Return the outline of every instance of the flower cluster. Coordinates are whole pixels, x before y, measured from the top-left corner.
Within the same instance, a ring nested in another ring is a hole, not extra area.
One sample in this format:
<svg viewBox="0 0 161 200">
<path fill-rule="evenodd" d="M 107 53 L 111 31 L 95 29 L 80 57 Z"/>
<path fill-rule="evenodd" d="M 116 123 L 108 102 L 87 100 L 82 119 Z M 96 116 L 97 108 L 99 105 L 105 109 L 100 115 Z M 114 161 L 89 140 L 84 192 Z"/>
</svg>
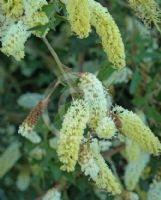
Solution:
<svg viewBox="0 0 161 200">
<path fill-rule="evenodd" d="M 66 6 L 68 15 L 68 19 L 71 25 L 72 31 L 77 34 L 81 38 L 89 37 L 88 36 L 91 30 L 91 26 L 95 27 L 97 34 L 101 37 L 103 47 L 114 67 L 120 69 L 125 66 L 125 54 L 124 45 L 121 36 L 120 32 L 115 22 L 112 17 L 109 13 L 107 9 L 97 2 L 93 0 L 79 0 L 71 1 L 73 0 L 68 0 L 63 2 L 67 5 Z M 10 26 L 13 25 L 15 30 L 12 34 L 8 34 L 8 29 L 4 32 L 9 36 L 6 37 L 7 41 L 2 39 L 2 52 L 9 56 L 11 55 L 15 57 L 18 61 L 24 58 L 24 45 L 27 39 L 32 33 L 39 37 L 42 35 L 36 30 L 31 29 L 40 25 L 45 25 L 50 21 L 46 15 L 42 10 L 43 6 L 48 4 L 46 0 L 36 0 L 38 1 L 30 0 L 25 1 L 21 0 L 12 0 L 8 1 L 2 0 L 0 3 L 0 12 L 2 9 L 2 14 L 5 18 L 5 20 L 0 28 L 0 31 L 4 30 L 8 21 L 11 21 L 11 25 L 9 26 L 9 30 L 13 30 Z M 15 43 L 9 47 L 5 44 L 10 44 L 13 39 L 18 45 L 17 51 L 15 53 Z M 21 30 L 25 30 L 23 32 L 24 37 L 17 38 L 17 32 L 21 32 Z M 45 35 L 48 30 L 46 30 Z"/>
<path fill-rule="evenodd" d="M 115 125 L 111 118 L 106 117 L 109 110 L 111 106 L 111 98 L 109 98 L 109 95 L 105 90 L 101 82 L 97 79 L 95 75 L 89 73 L 81 74 L 80 80 L 79 87 L 83 93 L 82 95 L 82 99 L 78 100 L 73 100 L 72 104 L 69 108 L 64 118 L 60 135 L 58 147 L 58 155 L 60 160 L 63 165 L 60 169 L 68 171 L 73 171 L 77 162 L 80 164 L 82 172 L 87 176 L 89 176 L 95 183 L 97 187 L 113 194 L 117 194 L 120 193 L 119 185 L 116 179 L 109 168 L 106 164 L 103 158 L 100 153 L 100 149 L 98 141 L 92 139 L 92 144 L 85 136 L 85 128 L 87 127 L 93 131 L 101 138 L 111 138 L 116 130 Z M 101 127 L 103 123 L 105 126 Z"/>
<path fill-rule="evenodd" d="M 136 15 L 144 21 L 145 25 L 149 26 L 150 25 L 153 23 L 157 26 L 157 24 L 161 23 L 161 11 L 158 4 L 155 0 L 128 0 L 129 2 L 130 7 L 136 12 Z"/>
<path fill-rule="evenodd" d="M 30 0 L 25 0 L 27 1 L 19 0 L 12 0 L 8 1 L 2 0 L 0 3 L 0 40 L 2 42 L 2 46 L 1 51 L 8 56 L 12 56 L 18 61 L 19 61 L 23 58 L 25 54 L 24 51 L 25 46 L 24 48 L 25 43 L 32 33 L 39 37 L 41 36 L 39 32 L 36 30 L 31 31 L 30 29 L 35 27 L 39 25 L 45 25 L 49 20 L 45 13 L 42 11 L 42 7 L 47 4 L 47 0 L 36 0 L 38 1 Z"/>
<path fill-rule="evenodd" d="M 66 6 L 68 13 L 68 18 L 71 25 L 71 28 L 73 32 L 77 34 L 80 38 L 84 38 L 88 36 L 91 28 L 90 29 L 91 25 L 95 28 L 97 33 L 101 39 L 102 40 L 102 44 L 104 49 L 107 54 L 110 61 L 114 66 L 115 68 L 120 69 L 124 67 L 125 65 L 125 54 L 124 45 L 121 36 L 120 32 L 115 22 L 112 17 L 109 13 L 108 10 L 99 3 L 93 0 L 78 0 L 74 1 L 70 0 L 67 0 L 66 5 Z"/>
<path fill-rule="evenodd" d="M 89 73 L 85 73 L 80 76 L 80 80 L 78 85 L 80 90 L 82 91 L 82 99 L 74 100 L 72 104 L 69 108 L 64 118 L 63 122 L 58 145 L 58 155 L 62 165 L 61 169 L 69 172 L 74 170 L 77 161 L 81 167 L 81 171 L 87 176 L 94 181 L 98 188 L 113 194 L 118 194 L 121 192 L 120 185 L 110 169 L 106 164 L 100 153 L 101 149 L 100 142 L 93 136 L 96 136 L 100 139 L 111 139 L 116 133 L 126 138 L 126 146 L 125 155 L 128 162 L 125 173 L 125 184 L 128 190 L 133 190 L 138 182 L 141 174 L 148 162 L 150 157 L 150 153 L 157 155 L 159 154 L 161 145 L 158 139 L 136 114 L 119 106 L 116 106 L 111 109 L 111 99 L 102 84 L 95 75 Z M 109 143 L 107 149 L 109 149 Z"/>
</svg>

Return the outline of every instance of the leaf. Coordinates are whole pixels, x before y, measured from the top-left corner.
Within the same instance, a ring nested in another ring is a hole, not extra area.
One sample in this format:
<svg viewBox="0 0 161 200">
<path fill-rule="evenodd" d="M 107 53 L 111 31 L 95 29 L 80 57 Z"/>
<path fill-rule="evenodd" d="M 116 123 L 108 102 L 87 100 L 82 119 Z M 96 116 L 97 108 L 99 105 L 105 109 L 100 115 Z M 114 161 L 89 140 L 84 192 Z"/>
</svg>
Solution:
<svg viewBox="0 0 161 200">
<path fill-rule="evenodd" d="M 20 146 L 20 143 L 16 141 L 14 141 L 14 142 L 10 144 L 0 157 L 0 178 L 1 178 L 14 166 L 17 161 L 21 156 L 20 149 L 19 150 Z"/>
<path fill-rule="evenodd" d="M 46 14 L 49 18 L 50 17 L 54 14 L 60 10 L 60 9 L 58 1 L 54 1 L 54 2 L 47 5 L 43 6 L 43 10 Z"/>
<path fill-rule="evenodd" d="M 102 81 L 105 80 L 107 80 L 112 74 L 112 73 L 116 70 L 111 67 L 112 66 L 107 66 L 110 64 L 106 63 L 101 67 L 101 68 L 98 73 L 97 78 Z"/>
<path fill-rule="evenodd" d="M 133 75 L 129 90 L 130 92 L 130 94 L 134 94 L 135 93 L 138 86 L 140 82 L 141 78 L 141 76 L 138 70 L 136 70 Z"/>
<path fill-rule="evenodd" d="M 40 100 L 42 99 L 43 95 L 42 95 L 38 93 L 27 93 L 22 95 L 18 98 L 17 102 L 19 105 L 25 108 L 31 108 L 37 105 Z"/>
<path fill-rule="evenodd" d="M 145 113 L 150 117 L 148 118 L 153 118 L 156 122 L 160 122 L 161 120 L 161 114 L 154 108 L 156 107 L 152 107 L 148 106 L 147 108 L 146 106 Z"/>
<path fill-rule="evenodd" d="M 145 97 L 137 96 L 132 100 L 134 101 L 132 101 L 134 105 L 139 106 L 143 105 L 145 103 L 146 99 Z"/>
<path fill-rule="evenodd" d="M 60 178 L 62 174 L 62 170 L 61 172 L 60 167 L 59 165 L 54 165 L 50 166 L 50 169 L 53 176 L 54 180 L 58 181 Z"/>
</svg>

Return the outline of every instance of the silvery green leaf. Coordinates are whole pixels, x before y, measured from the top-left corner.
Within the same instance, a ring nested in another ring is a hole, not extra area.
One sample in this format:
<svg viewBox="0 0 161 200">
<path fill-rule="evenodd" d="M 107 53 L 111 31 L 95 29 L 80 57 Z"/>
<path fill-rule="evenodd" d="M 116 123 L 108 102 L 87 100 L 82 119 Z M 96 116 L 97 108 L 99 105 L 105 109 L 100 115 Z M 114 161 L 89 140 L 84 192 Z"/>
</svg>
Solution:
<svg viewBox="0 0 161 200">
<path fill-rule="evenodd" d="M 42 98 L 44 96 L 38 93 L 26 93 L 22 95 L 18 98 L 17 103 L 21 106 L 25 108 L 31 108 L 37 105 L 37 104 Z"/>
</svg>

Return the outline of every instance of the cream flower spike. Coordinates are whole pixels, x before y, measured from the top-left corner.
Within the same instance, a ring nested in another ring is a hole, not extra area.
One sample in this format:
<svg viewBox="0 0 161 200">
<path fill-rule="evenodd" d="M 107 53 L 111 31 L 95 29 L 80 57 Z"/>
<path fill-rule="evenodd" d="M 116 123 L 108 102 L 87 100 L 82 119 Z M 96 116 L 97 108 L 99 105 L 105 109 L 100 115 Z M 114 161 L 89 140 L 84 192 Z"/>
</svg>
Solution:
<svg viewBox="0 0 161 200">
<path fill-rule="evenodd" d="M 34 13 L 32 14 L 34 15 L 31 15 L 24 17 L 24 22 L 29 29 L 34 27 L 47 24 L 49 21 L 49 20 L 46 14 L 44 14 L 46 13 L 42 11 L 38 11 Z M 38 37 L 42 37 L 39 32 L 38 30 L 34 30 L 33 32 L 32 30 L 32 34 L 36 35 Z M 43 36 L 44 36 L 48 33 L 49 29 L 47 29 Z"/>
<path fill-rule="evenodd" d="M 112 102 L 111 103 L 111 99 L 108 94 L 105 90 L 102 84 L 97 78 L 94 74 L 89 73 L 85 73 L 81 75 L 79 87 L 83 92 L 84 96 L 84 100 L 86 101 L 89 106 L 90 110 L 90 116 L 89 127 L 95 130 L 97 127 L 100 120 L 105 117 L 107 112 L 111 106 Z"/>
<path fill-rule="evenodd" d="M 85 176 L 89 176 L 93 181 L 96 181 L 97 175 L 98 177 L 99 168 L 97 164 L 95 159 L 94 158 L 90 148 L 88 144 L 82 144 L 80 149 L 79 158 L 79 163 L 81 167 L 81 171 L 84 172 Z"/>
<path fill-rule="evenodd" d="M 1 0 L 0 5 L 0 6 L 2 10 L 3 14 L 10 18 L 15 19 L 19 19 L 23 13 L 23 3 L 22 1 L 24 0 Z"/>
<path fill-rule="evenodd" d="M 97 33 L 100 37 L 102 41 L 102 45 L 105 51 L 108 56 L 110 62 L 113 64 L 114 68 L 120 69 L 124 67 L 125 67 L 125 54 L 124 45 L 121 36 L 120 32 L 115 22 L 110 14 L 107 9 L 108 8 L 103 7 L 100 3 L 93 1 L 95 0 L 90 0 L 91 20 L 91 26 L 92 24 L 95 28 Z"/>
<path fill-rule="evenodd" d="M 40 10 L 43 6 L 48 4 L 46 0 L 23 0 L 23 2 L 26 16 L 27 15 L 33 15 L 36 11 Z"/>
<path fill-rule="evenodd" d="M 145 25 L 149 26 L 150 24 L 151 26 L 152 22 L 161 33 L 161 30 L 158 25 L 160 22 L 161 24 L 161 9 L 159 7 L 158 3 L 154 0 L 128 0 L 129 2 L 130 7 L 135 11 L 137 16 L 143 21 L 144 21 Z"/>
<path fill-rule="evenodd" d="M 9 26 L 5 32 L 6 34 L 2 37 L 1 42 L 2 40 L 2 46 L 1 51 L 8 56 L 12 55 L 18 61 L 20 61 L 23 57 L 24 59 L 24 45 L 27 39 L 30 35 L 31 34 L 30 31 L 27 31 L 27 28 L 22 21 L 20 21 L 16 24 L 13 24 Z"/>
<path fill-rule="evenodd" d="M 90 23 L 90 13 L 89 4 L 89 0 L 68 0 L 66 3 L 66 7 L 68 14 L 68 19 L 70 23 L 71 27 L 71 30 L 80 38 L 84 38 L 88 37 L 90 30 L 91 32 Z"/>
<path fill-rule="evenodd" d="M 105 162 L 105 161 L 101 155 L 102 154 L 94 152 L 94 156 L 96 160 L 96 162 L 99 168 L 99 172 L 97 177 L 96 180 L 96 186 L 100 189 L 104 190 L 114 195 L 119 194 L 121 193 L 121 189 L 119 184 L 117 180 L 113 174 L 111 170 Z"/>
<path fill-rule="evenodd" d="M 62 164 L 61 170 L 62 169 L 68 171 L 66 172 L 74 171 L 74 169 L 78 159 L 78 155 L 81 142 L 81 141 L 83 137 L 84 130 L 89 119 L 89 109 L 87 104 L 82 100 L 75 100 L 69 108 L 65 116 L 63 121 L 62 128 L 60 131 L 60 137 L 58 146 L 58 150 L 57 150 L 59 158 Z"/>
<path fill-rule="evenodd" d="M 23 19 L 25 25 L 30 29 L 34 27 L 47 24 L 49 21 L 49 20 L 45 12 L 42 11 L 42 8 L 43 6 L 48 4 L 46 0 L 36 0 L 38 1 L 32 0 L 24 0 L 25 15 Z M 42 37 L 38 30 L 34 30 L 33 32 L 32 30 L 32 34 L 36 35 L 38 37 Z M 45 36 L 49 30 L 50 29 L 47 29 L 43 36 Z"/>
<path fill-rule="evenodd" d="M 14 24 L 14 20 L 11 19 L 5 16 L 1 13 L 0 12 L 0 40 L 1 42 L 1 38 L 5 36 L 6 35 L 6 31 L 8 28 L 10 26 Z M 1 12 L 1 9 L 0 11 Z"/>
<path fill-rule="evenodd" d="M 123 108 L 121 106 L 117 106 L 113 108 L 113 112 L 116 112 L 121 121 L 122 126 L 120 129 L 122 133 L 140 145 L 140 147 L 144 149 L 146 151 L 152 154 L 157 155 L 161 152 L 161 144 L 159 140 L 152 132 L 149 127 L 147 127 L 139 117 L 134 113 L 133 112 Z"/>
</svg>

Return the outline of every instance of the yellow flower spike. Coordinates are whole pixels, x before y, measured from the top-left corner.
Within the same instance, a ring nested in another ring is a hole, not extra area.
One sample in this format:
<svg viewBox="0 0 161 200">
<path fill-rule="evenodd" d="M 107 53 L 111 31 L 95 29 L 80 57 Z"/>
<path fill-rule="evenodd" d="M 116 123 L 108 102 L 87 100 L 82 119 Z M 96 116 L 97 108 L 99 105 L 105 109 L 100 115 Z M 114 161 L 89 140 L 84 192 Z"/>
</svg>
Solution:
<svg viewBox="0 0 161 200">
<path fill-rule="evenodd" d="M 131 8 L 135 11 L 137 16 L 143 21 L 144 21 L 145 25 L 149 26 L 149 24 L 150 26 L 153 22 L 154 24 L 159 31 L 161 32 L 161 30 L 158 25 L 160 22 L 161 24 L 161 8 L 160 10 L 159 6 L 155 0 L 129 0 L 129 4 Z"/>
<path fill-rule="evenodd" d="M 62 123 L 62 128 L 60 131 L 60 137 L 58 146 L 58 150 L 57 150 L 59 158 L 62 164 L 62 165 L 61 169 L 67 171 L 67 172 L 74 171 L 75 166 L 78 159 L 78 155 L 81 141 L 83 137 L 84 129 L 86 128 L 86 124 L 89 119 L 88 105 L 82 100 L 75 100 L 70 107 L 67 112 L 64 118 L 63 125 Z"/>
<path fill-rule="evenodd" d="M 122 126 L 120 129 L 122 133 L 137 143 L 142 148 L 146 151 L 152 154 L 157 155 L 161 152 L 161 144 L 159 140 L 152 132 L 149 127 L 147 127 L 139 117 L 134 113 L 133 112 L 123 108 L 120 106 L 116 106 L 115 108 L 114 106 L 113 112 L 116 112 L 121 121 Z"/>
<path fill-rule="evenodd" d="M 105 51 L 108 56 L 110 62 L 113 64 L 114 68 L 120 69 L 124 67 L 125 67 L 125 54 L 124 45 L 121 36 L 120 32 L 115 22 L 112 17 L 109 13 L 108 10 L 99 3 L 92 0 L 90 0 L 91 20 L 91 26 L 92 24 L 95 28 L 97 33 L 100 37 L 102 41 L 102 45 Z"/>
<path fill-rule="evenodd" d="M 84 38 L 88 37 L 89 33 L 91 29 L 90 28 L 90 13 L 89 4 L 89 0 L 68 0 L 66 4 L 67 11 L 68 13 L 68 19 L 70 23 L 71 27 L 71 30 L 80 38 Z"/>
<path fill-rule="evenodd" d="M 129 161 L 133 160 L 137 160 L 140 154 L 141 150 L 140 145 L 139 147 L 138 143 L 134 142 L 134 141 L 127 138 L 126 143 L 125 151 L 126 155 L 126 159 Z"/>
<path fill-rule="evenodd" d="M 120 186 L 117 180 L 110 169 L 106 164 L 102 156 L 99 153 L 95 155 L 96 161 L 99 168 L 99 172 L 97 177 L 96 180 L 96 184 L 98 188 L 106 191 L 113 194 L 113 195 L 120 194 L 121 192 Z"/>
<path fill-rule="evenodd" d="M 4 15 L 6 15 L 6 16 L 14 19 L 18 19 L 23 13 L 23 0 L 3 0 L 0 2 L 0 6 Z"/>
</svg>

